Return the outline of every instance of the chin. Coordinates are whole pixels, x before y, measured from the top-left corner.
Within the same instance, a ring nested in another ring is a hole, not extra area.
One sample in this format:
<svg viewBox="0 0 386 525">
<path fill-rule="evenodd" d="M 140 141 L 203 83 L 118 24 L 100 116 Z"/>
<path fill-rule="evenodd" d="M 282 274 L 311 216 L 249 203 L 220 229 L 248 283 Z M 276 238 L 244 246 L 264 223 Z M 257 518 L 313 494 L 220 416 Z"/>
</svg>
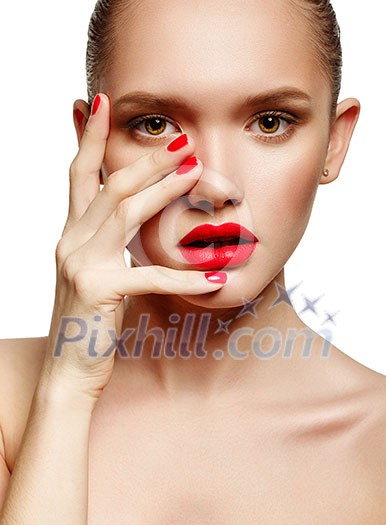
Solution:
<svg viewBox="0 0 386 525">
<path fill-rule="evenodd" d="M 178 295 L 186 302 L 195 306 L 210 309 L 222 309 L 236 308 L 242 306 L 246 303 L 255 299 L 261 294 L 274 278 L 270 276 L 267 280 L 264 281 L 256 276 L 252 283 L 250 272 L 243 273 L 240 268 L 235 268 L 226 272 L 228 277 L 227 282 L 221 289 L 203 294 L 197 295 Z"/>
<path fill-rule="evenodd" d="M 243 299 L 242 297 L 237 297 L 232 291 L 228 290 L 221 289 L 221 290 L 216 291 L 198 295 L 180 295 L 179 297 L 183 299 L 187 303 L 199 307 L 206 309 L 225 309 L 236 308 L 243 305 L 245 300 L 250 300 L 254 298 Z"/>
</svg>

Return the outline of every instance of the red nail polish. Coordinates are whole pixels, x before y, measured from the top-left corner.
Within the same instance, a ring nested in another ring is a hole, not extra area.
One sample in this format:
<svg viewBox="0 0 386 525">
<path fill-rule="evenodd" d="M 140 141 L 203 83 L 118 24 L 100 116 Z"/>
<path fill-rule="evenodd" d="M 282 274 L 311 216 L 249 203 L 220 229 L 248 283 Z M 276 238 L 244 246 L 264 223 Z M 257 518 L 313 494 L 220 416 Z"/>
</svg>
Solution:
<svg viewBox="0 0 386 525">
<path fill-rule="evenodd" d="M 173 152 L 177 151 L 182 148 L 188 144 L 188 138 L 186 134 L 183 134 L 170 143 L 167 147 L 167 151 Z"/>
<path fill-rule="evenodd" d="M 180 175 L 185 174 L 192 170 L 194 167 L 198 165 L 198 162 L 196 157 L 192 157 L 188 159 L 177 169 L 176 174 Z"/>
<path fill-rule="evenodd" d="M 227 274 L 224 272 L 207 272 L 209 273 L 205 273 L 205 275 L 206 279 L 210 282 L 224 284 L 227 282 Z"/>
<path fill-rule="evenodd" d="M 95 95 L 97 96 L 94 98 L 92 109 L 92 115 L 95 115 L 97 112 L 99 108 L 101 101 L 101 97 L 99 95 Z"/>
<path fill-rule="evenodd" d="M 79 129 L 82 126 L 84 118 L 83 114 L 79 109 L 75 109 L 74 112 L 75 118 L 77 122 Z"/>
</svg>

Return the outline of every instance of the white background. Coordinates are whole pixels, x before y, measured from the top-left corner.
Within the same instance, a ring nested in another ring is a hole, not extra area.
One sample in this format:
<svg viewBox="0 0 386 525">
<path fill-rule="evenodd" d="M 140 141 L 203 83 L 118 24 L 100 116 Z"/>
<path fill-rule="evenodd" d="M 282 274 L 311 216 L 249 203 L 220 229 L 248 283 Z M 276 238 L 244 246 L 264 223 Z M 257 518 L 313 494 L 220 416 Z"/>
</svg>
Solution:
<svg viewBox="0 0 386 525">
<path fill-rule="evenodd" d="M 59 4 L 50 0 L 6 2 L 2 7 L 2 30 L 0 34 L 1 64 L 1 143 L 0 236 L 1 241 L 0 304 L 0 338 L 45 336 L 48 332 L 55 287 L 55 246 L 61 235 L 67 213 L 68 167 L 76 151 L 76 142 L 72 122 L 72 103 L 75 98 L 86 98 L 84 63 L 88 22 L 95 0 L 68 0 Z M 385 88 L 383 68 L 385 50 L 383 6 L 380 0 L 370 0 L 366 3 L 335 0 L 334 4 L 341 25 L 344 54 L 344 74 L 341 99 L 350 96 L 358 97 L 362 104 L 362 114 L 343 170 L 338 181 L 320 188 L 309 227 L 301 243 L 287 266 L 287 287 L 302 283 L 292 297 L 299 314 L 303 309 L 305 296 L 312 300 L 322 296 L 316 307 L 316 314 L 309 311 L 300 315 L 316 330 L 330 330 L 334 344 L 356 360 L 375 370 L 386 374 L 386 344 L 383 338 L 386 285 L 383 279 L 386 257 L 383 245 L 385 216 L 385 137 L 384 96 Z M 324 323 L 326 312 L 337 313 L 335 323 Z"/>
</svg>

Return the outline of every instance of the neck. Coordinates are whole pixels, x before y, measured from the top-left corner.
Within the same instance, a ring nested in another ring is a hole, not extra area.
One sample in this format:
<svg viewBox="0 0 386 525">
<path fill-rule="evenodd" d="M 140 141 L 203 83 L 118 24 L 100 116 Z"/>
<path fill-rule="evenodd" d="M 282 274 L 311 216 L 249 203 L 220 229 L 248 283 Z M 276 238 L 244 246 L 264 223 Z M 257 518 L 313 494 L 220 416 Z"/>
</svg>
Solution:
<svg viewBox="0 0 386 525">
<path fill-rule="evenodd" d="M 321 341 L 297 316 L 285 291 L 283 270 L 254 300 L 236 307 L 221 309 L 204 309 L 188 303 L 178 296 L 149 295 L 132 297 L 128 303 L 123 322 L 122 334 L 130 334 L 125 344 L 130 359 L 117 358 L 118 364 L 140 376 L 142 388 L 145 380 L 148 390 L 155 389 L 161 395 L 180 398 L 186 395 L 197 398 L 215 396 L 226 390 L 242 389 L 252 385 L 267 392 L 280 381 L 293 377 L 293 373 L 300 361 L 310 363 L 310 356 L 320 360 Z M 316 336 L 319 340 L 318 352 L 311 348 Z M 304 352 L 308 352 L 306 361 Z"/>
</svg>

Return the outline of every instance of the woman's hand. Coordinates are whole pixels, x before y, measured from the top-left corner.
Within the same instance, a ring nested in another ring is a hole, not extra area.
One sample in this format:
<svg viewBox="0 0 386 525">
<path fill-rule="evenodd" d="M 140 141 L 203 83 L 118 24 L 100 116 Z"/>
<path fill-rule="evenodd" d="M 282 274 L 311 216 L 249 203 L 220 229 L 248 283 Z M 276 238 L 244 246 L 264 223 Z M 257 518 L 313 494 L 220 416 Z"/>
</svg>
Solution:
<svg viewBox="0 0 386 525">
<path fill-rule="evenodd" d="M 52 384 L 64 384 L 66 388 L 74 389 L 97 400 L 111 377 L 116 349 L 106 355 L 106 349 L 111 348 L 113 332 L 119 339 L 123 315 L 125 296 L 154 293 L 165 294 L 198 294 L 211 292 L 222 287 L 221 283 L 208 281 L 203 271 L 181 271 L 159 266 L 128 268 L 124 259 L 124 253 L 127 245 L 143 223 L 150 219 L 175 199 L 189 191 L 198 180 L 202 172 L 202 163 L 198 160 L 196 167 L 184 174 L 177 174 L 178 169 L 194 152 L 194 144 L 192 140 L 180 150 L 172 152 L 164 146 L 141 157 L 130 165 L 111 174 L 100 191 L 99 176 L 105 154 L 110 124 L 110 100 L 102 93 L 98 110 L 90 116 L 84 131 L 78 153 L 72 163 L 70 171 L 70 197 L 68 218 L 61 238 L 56 248 L 57 279 L 55 301 L 42 376 Z"/>
</svg>

